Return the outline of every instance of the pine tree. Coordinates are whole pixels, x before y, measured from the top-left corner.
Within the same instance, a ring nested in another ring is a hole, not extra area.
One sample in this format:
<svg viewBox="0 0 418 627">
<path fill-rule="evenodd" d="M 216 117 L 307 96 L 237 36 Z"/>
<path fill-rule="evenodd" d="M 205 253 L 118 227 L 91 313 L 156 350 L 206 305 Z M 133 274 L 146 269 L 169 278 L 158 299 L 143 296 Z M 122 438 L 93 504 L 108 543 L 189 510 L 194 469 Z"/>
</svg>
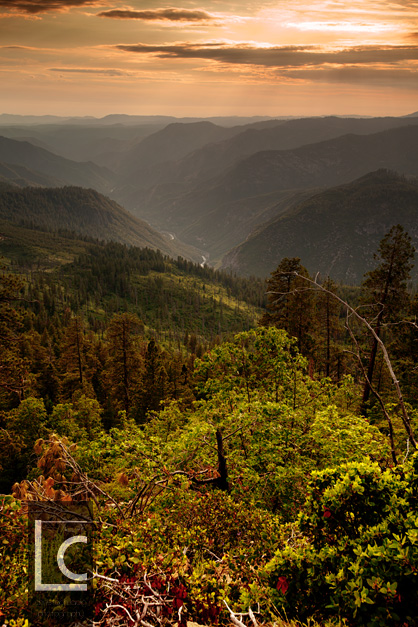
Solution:
<svg viewBox="0 0 418 627">
<path fill-rule="evenodd" d="M 94 371 L 94 360 L 92 356 L 92 344 L 86 333 L 84 323 L 79 315 L 70 320 L 68 327 L 65 329 L 61 345 L 61 353 L 59 361 L 59 365 L 62 371 L 61 388 L 61 396 L 63 400 L 70 400 L 76 390 L 82 390 L 88 393 L 89 396 L 93 394 L 90 382 Z"/>
<path fill-rule="evenodd" d="M 25 391 L 30 385 L 29 369 L 27 360 L 22 357 L 20 349 L 23 338 L 23 314 L 15 308 L 16 302 L 22 299 L 23 282 L 14 276 L 3 272 L 0 276 L 0 409 L 7 409 L 18 404 L 23 399 Z"/>
<path fill-rule="evenodd" d="M 373 324 L 376 335 L 380 337 L 383 325 L 387 322 L 396 322 L 402 312 L 408 304 L 409 300 L 407 289 L 407 284 L 413 264 L 415 250 L 412 244 L 411 238 L 404 230 L 400 224 L 392 227 L 381 241 L 377 253 L 373 256 L 380 263 L 375 269 L 367 273 L 362 284 L 363 292 L 363 302 L 372 306 Z M 378 344 L 376 337 L 372 343 L 367 370 L 367 376 L 364 386 L 362 401 L 362 410 L 364 414 L 366 404 L 369 400 L 375 367 Z"/>
<path fill-rule="evenodd" d="M 294 274 L 295 272 L 304 276 L 309 276 L 307 270 L 302 266 L 300 258 L 283 258 L 278 267 L 272 274 L 267 283 L 268 289 L 268 311 L 260 320 L 260 325 L 267 326 L 275 326 L 284 330 L 292 337 L 296 337 L 299 351 L 308 356 L 312 348 L 312 338 L 310 332 L 312 321 L 314 301 L 312 293 L 307 287 L 305 282 Z"/>
<path fill-rule="evenodd" d="M 58 399 L 59 395 L 59 378 L 57 370 L 57 363 L 50 336 L 45 328 L 42 336 L 36 331 L 32 329 L 25 333 L 24 341 L 22 343 L 22 354 L 30 362 L 30 370 L 35 376 L 32 388 L 35 393 L 34 395 L 43 398 L 48 411 Z"/>
<path fill-rule="evenodd" d="M 116 410 L 125 410 L 128 414 L 133 404 L 135 395 L 137 395 L 142 372 L 142 359 L 139 348 L 139 335 L 143 328 L 143 324 L 135 314 L 127 313 L 115 314 L 106 330 L 108 355 L 104 376 L 107 383 L 107 387 L 110 398 Z"/>
<path fill-rule="evenodd" d="M 144 370 L 141 385 L 141 391 L 139 397 L 138 417 L 141 422 L 144 421 L 149 411 L 157 411 L 160 407 L 160 401 L 169 396 L 172 396 L 172 385 L 168 390 L 168 376 L 164 364 L 163 355 L 153 338 L 148 343 L 144 358 Z"/>
</svg>

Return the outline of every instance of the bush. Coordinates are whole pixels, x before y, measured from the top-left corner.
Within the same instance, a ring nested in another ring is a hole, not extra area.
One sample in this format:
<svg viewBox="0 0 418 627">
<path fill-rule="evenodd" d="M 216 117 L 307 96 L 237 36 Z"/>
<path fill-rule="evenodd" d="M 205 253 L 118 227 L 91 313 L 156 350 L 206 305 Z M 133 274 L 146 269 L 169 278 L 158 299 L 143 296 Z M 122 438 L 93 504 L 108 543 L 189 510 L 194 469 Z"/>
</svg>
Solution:
<svg viewBox="0 0 418 627">
<path fill-rule="evenodd" d="M 377 464 L 370 462 L 344 464 L 337 468 L 315 473 L 309 486 L 305 510 L 298 518 L 298 529 L 303 535 L 299 543 L 279 550 L 264 571 L 269 583 L 271 600 L 289 616 L 304 620 L 313 615 L 317 620 L 332 618 L 337 622 L 346 619 L 350 624 L 363 627 L 408 626 L 416 625 L 418 609 L 418 516 L 416 508 L 418 479 L 418 454 L 405 470 L 381 470 Z"/>
<path fill-rule="evenodd" d="M 0 624 L 14 624 L 13 622 L 7 623 L 8 619 L 16 619 L 22 615 L 27 606 L 26 573 L 26 568 L 29 563 L 27 537 L 27 521 L 22 513 L 21 503 L 10 496 L 0 496 L 0 560 L 2 571 L 2 583 L 0 587 Z M 24 625 L 19 620 L 16 625 Z"/>
</svg>

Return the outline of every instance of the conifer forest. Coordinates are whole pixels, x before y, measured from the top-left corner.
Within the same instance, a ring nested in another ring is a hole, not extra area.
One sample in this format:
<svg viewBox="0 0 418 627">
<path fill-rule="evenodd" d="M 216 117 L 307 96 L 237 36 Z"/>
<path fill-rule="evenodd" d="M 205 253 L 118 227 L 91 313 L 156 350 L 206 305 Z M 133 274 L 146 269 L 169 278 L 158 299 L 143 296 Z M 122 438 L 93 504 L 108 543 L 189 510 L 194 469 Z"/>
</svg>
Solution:
<svg viewBox="0 0 418 627">
<path fill-rule="evenodd" d="M 411 277 L 415 251 L 410 235 L 396 224 L 384 236 L 374 253 L 374 265 L 356 286 L 309 273 L 299 257 L 284 257 L 266 282 L 254 277 L 242 278 L 181 258 L 173 259 L 157 251 L 83 237 L 69 231 L 39 230 L 15 224 L 21 239 L 17 249 L 8 233 L 0 277 L 0 504 L 2 571 L 0 618 L 6 626 L 58 625 L 60 613 L 71 604 L 70 594 L 53 597 L 51 614 L 43 618 L 27 600 L 30 553 L 28 509 L 36 504 L 68 508 L 88 500 L 93 523 L 94 548 L 89 616 L 77 624 L 101 626 L 232 625 L 239 627 L 315 625 L 382 626 L 418 625 L 418 494 L 417 297 Z"/>
</svg>

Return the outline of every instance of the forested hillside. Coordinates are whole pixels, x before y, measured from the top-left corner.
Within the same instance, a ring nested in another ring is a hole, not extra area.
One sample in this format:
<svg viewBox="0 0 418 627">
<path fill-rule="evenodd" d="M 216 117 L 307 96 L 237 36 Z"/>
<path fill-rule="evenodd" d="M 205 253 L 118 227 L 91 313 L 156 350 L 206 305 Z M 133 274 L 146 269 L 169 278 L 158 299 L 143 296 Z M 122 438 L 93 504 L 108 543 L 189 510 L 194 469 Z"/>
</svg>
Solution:
<svg viewBox="0 0 418 627">
<path fill-rule="evenodd" d="M 16 224 L 51 232 L 72 231 L 80 235 L 105 240 L 119 241 L 127 244 L 157 249 L 172 256 L 183 254 L 196 260 L 201 257 L 196 251 L 164 236 L 149 226 L 146 222 L 135 217 L 113 201 L 94 190 L 77 187 L 40 188 L 26 187 L 22 189 L 14 189 L 6 186 L 0 189 L 0 219 Z"/>
<path fill-rule="evenodd" d="M 160 249 L 167 254 L 204 262 L 248 276 L 254 273 L 265 279 L 284 256 L 301 256 L 310 270 L 332 275 L 334 279 L 352 282 L 359 281 L 371 261 L 371 252 L 387 229 L 400 220 L 415 238 L 411 191 L 407 213 L 397 197 L 401 183 L 393 178 L 383 185 L 393 200 L 384 210 L 385 218 L 380 227 L 374 216 L 380 214 L 384 200 L 372 189 L 367 200 L 349 191 L 349 184 L 357 185 L 356 179 L 370 175 L 369 187 L 379 187 L 384 182 L 373 178 L 373 171 L 385 169 L 407 176 L 411 185 L 418 172 L 415 146 L 418 127 L 414 117 L 356 118 L 331 116 L 314 118 L 250 120 L 244 118 L 212 120 L 147 117 L 111 116 L 105 120 L 44 120 L 42 125 L 23 121 L 2 127 L 8 136 L 0 138 L 0 182 L 22 188 L 17 210 L 17 196 L 5 198 L 1 208 L 2 216 L 16 221 L 19 211 L 36 226 L 69 229 L 91 236 Z M 345 217 L 340 210 L 334 221 L 329 215 L 339 192 L 330 189 L 341 186 Z M 315 227 L 311 243 L 312 220 L 321 204 L 321 229 Z M 101 197 L 91 189 L 106 193 L 129 210 L 125 211 L 121 206 Z M 337 228 L 345 220 L 349 225 L 348 233 Z M 358 225 L 360 237 L 353 236 L 353 225 Z M 356 212 L 357 201 L 366 208 Z"/>
<path fill-rule="evenodd" d="M 157 627 L 190 621 L 205 625 L 292 625 L 374 627 L 417 625 L 418 499 L 416 328 L 417 299 L 409 283 L 415 254 L 410 237 L 400 225 L 390 228 L 376 250 L 374 266 L 356 290 L 310 276 L 298 257 L 282 259 L 267 284 L 268 309 L 260 310 L 266 288 L 260 281 L 239 279 L 181 259 L 174 261 L 158 252 L 67 237 L 66 260 L 49 257 L 48 273 L 30 265 L 30 241 L 24 264 L 9 248 L 8 269 L 0 273 L 0 407 L 1 487 L 0 512 L 5 541 L 1 546 L 5 577 L 0 599 L 1 617 L 10 624 L 44 626 L 35 599 L 27 605 L 25 566 L 28 562 L 26 504 L 74 515 L 81 500 L 90 500 L 94 522 L 94 565 L 86 566 L 77 555 L 74 568 L 92 570 L 95 584 L 84 608 L 85 623 L 107 626 L 144 624 Z M 72 601 L 65 591 L 49 595 L 51 625 L 60 624 L 60 612 Z M 42 233 L 44 262 L 53 238 L 64 236 Z"/>
<path fill-rule="evenodd" d="M 112 314 L 122 310 L 136 312 L 150 331 L 161 341 L 164 337 L 170 344 L 178 346 L 189 333 L 193 336 L 192 343 L 213 342 L 215 338 L 253 326 L 265 302 L 265 287 L 262 279 L 244 279 L 191 262 L 180 257 L 175 260 L 158 251 L 125 246 L 119 243 L 106 243 L 63 230 L 57 233 L 24 227 L 0 221 L 0 251 L 7 266 L 27 281 L 27 292 L 30 302 L 43 303 L 46 307 L 45 316 L 56 315 L 58 326 L 63 312 L 69 307 L 74 314 L 84 313 L 96 331 L 103 327 Z"/>
<path fill-rule="evenodd" d="M 411 125 L 366 135 L 347 134 L 325 141 L 304 145 L 291 149 L 262 150 L 236 160 L 228 167 L 210 177 L 203 176 L 195 178 L 189 173 L 193 170 L 188 162 L 183 172 L 189 172 L 184 181 L 177 165 L 166 170 L 158 169 L 155 176 L 161 176 L 161 183 L 156 183 L 153 175 L 147 178 L 147 185 L 142 185 L 140 180 L 125 190 L 115 189 L 113 195 L 136 214 L 142 216 L 156 226 L 174 232 L 181 240 L 207 251 L 215 261 L 247 237 L 257 224 L 263 224 L 263 213 L 267 208 L 270 214 L 267 218 L 280 217 L 282 197 L 287 196 L 287 210 L 301 200 L 301 193 L 311 190 L 312 194 L 320 188 L 347 184 L 380 168 L 398 171 L 402 175 L 418 176 L 418 163 L 415 148 L 418 136 L 418 125 Z M 198 165 L 198 155 L 191 155 L 189 160 Z M 272 210 L 277 204 L 277 214 Z"/>
<path fill-rule="evenodd" d="M 381 238 L 395 223 L 401 223 L 412 237 L 414 245 L 418 248 L 418 186 L 416 178 L 407 178 L 395 172 L 383 169 L 368 174 L 348 184 L 329 188 L 318 193 L 312 193 L 308 199 L 294 203 L 284 212 L 279 205 L 276 210 L 276 216 L 254 230 L 247 240 L 224 257 L 222 267 L 242 275 L 255 274 L 265 278 L 283 257 L 301 257 L 310 272 L 320 272 L 324 277 L 330 276 L 335 280 L 350 284 L 358 284 L 363 274 L 373 267 L 373 254 Z M 412 275 L 415 281 L 418 276 L 418 268 L 416 265 Z"/>
<path fill-rule="evenodd" d="M 101 167 L 91 162 L 78 162 L 63 158 L 41 147 L 35 146 L 29 142 L 16 140 L 0 136 L 0 162 L 10 167 L 15 165 L 22 166 L 34 172 L 38 175 L 43 175 L 57 182 L 56 186 L 69 185 L 77 185 L 85 187 L 92 187 L 102 192 L 108 192 L 111 188 L 113 176 L 107 168 Z M 53 182 L 48 183 L 51 187 Z"/>
</svg>

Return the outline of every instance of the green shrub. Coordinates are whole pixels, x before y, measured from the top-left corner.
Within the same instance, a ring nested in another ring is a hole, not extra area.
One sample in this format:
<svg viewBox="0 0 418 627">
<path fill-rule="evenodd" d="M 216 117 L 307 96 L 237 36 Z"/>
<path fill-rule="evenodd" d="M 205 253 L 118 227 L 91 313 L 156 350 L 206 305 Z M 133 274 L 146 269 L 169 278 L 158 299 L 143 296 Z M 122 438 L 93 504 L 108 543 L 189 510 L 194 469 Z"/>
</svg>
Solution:
<svg viewBox="0 0 418 627">
<path fill-rule="evenodd" d="M 418 477 L 418 453 L 405 470 L 381 470 L 377 464 L 370 462 L 344 464 L 337 468 L 314 473 L 308 488 L 309 494 L 304 512 L 299 515 L 298 528 L 304 539 L 298 544 L 280 548 L 264 572 L 270 586 L 270 598 L 275 605 L 282 608 L 288 616 L 303 619 L 313 615 L 318 620 L 332 618 L 336 621 L 347 619 L 349 624 L 364 627 L 384 627 L 388 625 L 415 626 L 418 613 L 418 517 L 416 508 Z"/>
<path fill-rule="evenodd" d="M 0 496 L 0 551 L 1 575 L 0 598 L 0 624 L 9 619 L 17 619 L 22 616 L 27 605 L 27 569 L 29 562 L 27 536 L 27 521 L 23 514 L 21 503 L 10 496 Z M 24 624 L 23 619 L 15 624 L 20 626 Z M 14 625 L 12 621 L 6 624 Z"/>
</svg>

